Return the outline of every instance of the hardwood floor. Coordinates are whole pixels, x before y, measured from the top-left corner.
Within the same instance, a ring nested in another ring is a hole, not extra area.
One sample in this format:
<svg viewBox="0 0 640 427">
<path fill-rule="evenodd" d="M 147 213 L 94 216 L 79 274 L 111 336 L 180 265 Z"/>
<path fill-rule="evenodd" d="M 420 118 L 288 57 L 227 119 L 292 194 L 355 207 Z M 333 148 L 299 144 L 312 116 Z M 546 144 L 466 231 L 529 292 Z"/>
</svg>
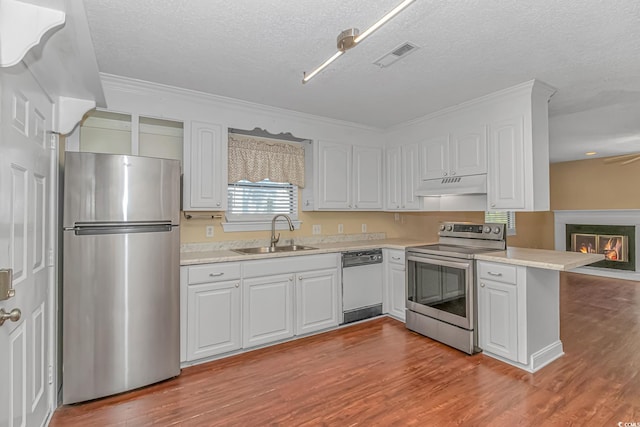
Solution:
<svg viewBox="0 0 640 427">
<path fill-rule="evenodd" d="M 153 425 L 216 426 L 427 426 L 456 425 L 489 426 L 551 426 L 568 425 L 591 426 L 617 426 L 619 422 L 640 423 L 640 283 L 566 273 L 561 275 L 561 335 L 566 355 L 533 375 L 480 354 L 469 356 L 407 330 L 403 324 L 389 318 L 383 318 L 303 339 L 184 369 L 180 377 L 139 390 L 87 403 L 60 407 L 55 414 L 50 426 L 138 426 Z"/>
</svg>

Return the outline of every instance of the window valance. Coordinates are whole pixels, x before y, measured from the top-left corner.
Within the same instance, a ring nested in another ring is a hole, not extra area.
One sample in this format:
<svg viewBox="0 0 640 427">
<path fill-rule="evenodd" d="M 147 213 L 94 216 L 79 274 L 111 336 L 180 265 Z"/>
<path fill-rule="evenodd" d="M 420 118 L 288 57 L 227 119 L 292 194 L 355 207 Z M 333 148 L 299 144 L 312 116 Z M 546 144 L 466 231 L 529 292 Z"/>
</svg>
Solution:
<svg viewBox="0 0 640 427">
<path fill-rule="evenodd" d="M 268 179 L 273 182 L 287 182 L 304 188 L 304 148 L 299 144 L 258 137 L 229 133 L 228 144 L 228 174 L 229 184 L 244 180 L 256 182 Z"/>
</svg>

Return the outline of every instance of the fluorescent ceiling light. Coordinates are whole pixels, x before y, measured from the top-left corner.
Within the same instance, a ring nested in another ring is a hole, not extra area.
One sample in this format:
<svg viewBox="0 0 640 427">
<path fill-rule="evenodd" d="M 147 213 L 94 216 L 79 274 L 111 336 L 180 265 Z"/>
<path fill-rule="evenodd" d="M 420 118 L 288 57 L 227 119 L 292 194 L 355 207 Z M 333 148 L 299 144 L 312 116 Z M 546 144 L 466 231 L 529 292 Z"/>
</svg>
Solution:
<svg viewBox="0 0 640 427">
<path fill-rule="evenodd" d="M 394 8 L 361 34 L 359 34 L 359 30 L 355 28 L 345 30 L 339 34 L 337 41 L 338 51 L 331 57 L 310 73 L 308 75 L 304 71 L 302 83 L 303 84 L 307 82 L 349 49 L 353 47 L 375 31 L 412 3 L 416 0 L 405 0 Z"/>
<path fill-rule="evenodd" d="M 354 43 L 359 43 L 376 30 L 408 6 L 415 0 L 405 0 L 382 18 L 366 30 L 361 34 L 355 38 Z"/>
<path fill-rule="evenodd" d="M 335 54 L 318 67 L 312 72 L 308 75 L 304 73 L 303 83 L 305 83 L 312 78 L 340 56 L 345 52 L 343 51 L 337 51 Z"/>
</svg>

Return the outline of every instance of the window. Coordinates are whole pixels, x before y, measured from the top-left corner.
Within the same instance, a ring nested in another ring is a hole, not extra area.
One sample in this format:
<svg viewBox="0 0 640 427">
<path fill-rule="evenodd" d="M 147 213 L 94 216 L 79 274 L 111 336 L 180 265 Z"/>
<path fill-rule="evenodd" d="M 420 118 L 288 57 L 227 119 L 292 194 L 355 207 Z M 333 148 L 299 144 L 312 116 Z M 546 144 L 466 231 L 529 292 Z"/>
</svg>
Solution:
<svg viewBox="0 0 640 427">
<path fill-rule="evenodd" d="M 515 212 L 511 211 L 501 212 L 491 212 L 487 211 L 485 214 L 485 222 L 490 223 L 501 223 L 506 224 L 507 235 L 515 235 L 516 231 Z"/>
<path fill-rule="evenodd" d="M 228 209 L 226 213 L 227 224 L 223 224 L 225 231 L 236 231 L 269 230 L 271 226 L 271 219 L 278 214 L 286 214 L 293 220 L 297 229 L 299 225 L 298 218 L 298 187 L 294 184 L 273 182 L 266 179 L 255 183 L 243 180 L 228 185 Z"/>
</svg>

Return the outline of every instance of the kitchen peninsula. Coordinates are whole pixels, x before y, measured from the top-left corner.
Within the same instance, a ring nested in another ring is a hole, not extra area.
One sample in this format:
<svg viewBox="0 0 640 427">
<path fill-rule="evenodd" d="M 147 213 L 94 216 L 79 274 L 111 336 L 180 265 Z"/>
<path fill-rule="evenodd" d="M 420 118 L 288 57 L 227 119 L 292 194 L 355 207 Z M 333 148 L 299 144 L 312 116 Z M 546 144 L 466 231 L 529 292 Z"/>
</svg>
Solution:
<svg viewBox="0 0 640 427">
<path fill-rule="evenodd" d="M 521 248 L 513 247 L 504 251 L 481 254 L 477 255 L 478 319 L 478 341 L 485 354 L 530 372 L 535 372 L 564 354 L 560 334 L 559 271 L 565 271 L 602 260 L 604 255 Z"/>
</svg>

